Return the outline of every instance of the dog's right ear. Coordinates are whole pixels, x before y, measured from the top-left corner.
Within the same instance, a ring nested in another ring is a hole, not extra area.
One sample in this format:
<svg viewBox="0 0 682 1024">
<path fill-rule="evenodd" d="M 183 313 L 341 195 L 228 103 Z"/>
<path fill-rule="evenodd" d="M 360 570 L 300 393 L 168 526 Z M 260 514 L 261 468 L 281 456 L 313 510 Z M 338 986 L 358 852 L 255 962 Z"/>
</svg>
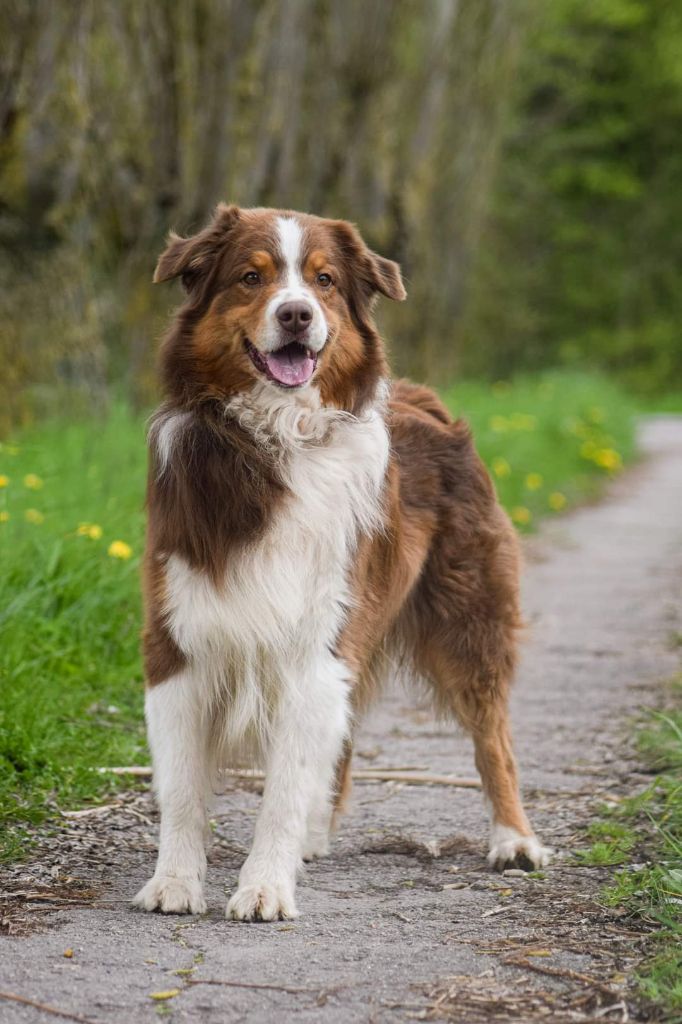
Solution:
<svg viewBox="0 0 682 1024">
<path fill-rule="evenodd" d="M 188 238 L 182 238 L 173 232 L 169 235 L 167 247 L 158 260 L 153 279 L 157 283 L 180 277 L 184 288 L 188 293 L 195 289 L 205 278 L 223 249 L 229 232 L 240 217 L 239 206 L 220 203 L 216 209 L 212 222 L 199 233 Z"/>
</svg>

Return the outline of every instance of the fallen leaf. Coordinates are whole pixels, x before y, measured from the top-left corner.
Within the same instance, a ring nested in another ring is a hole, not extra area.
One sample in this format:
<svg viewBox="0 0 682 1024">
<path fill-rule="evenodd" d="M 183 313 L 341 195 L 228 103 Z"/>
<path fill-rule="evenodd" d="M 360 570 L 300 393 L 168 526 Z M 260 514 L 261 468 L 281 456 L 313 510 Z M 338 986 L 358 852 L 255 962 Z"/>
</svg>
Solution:
<svg viewBox="0 0 682 1024">
<path fill-rule="evenodd" d="M 64 949 L 63 956 L 68 959 L 69 959 L 73 958 L 74 954 L 73 949 L 69 948 L 68 947 L 65 951 Z"/>
<path fill-rule="evenodd" d="M 529 957 L 548 957 L 552 956 L 551 950 L 545 949 L 535 949 L 526 951 L 525 955 Z"/>
<path fill-rule="evenodd" d="M 151 993 L 149 997 L 156 1001 L 164 1001 L 175 997 L 180 994 L 181 989 L 172 989 Z"/>
</svg>

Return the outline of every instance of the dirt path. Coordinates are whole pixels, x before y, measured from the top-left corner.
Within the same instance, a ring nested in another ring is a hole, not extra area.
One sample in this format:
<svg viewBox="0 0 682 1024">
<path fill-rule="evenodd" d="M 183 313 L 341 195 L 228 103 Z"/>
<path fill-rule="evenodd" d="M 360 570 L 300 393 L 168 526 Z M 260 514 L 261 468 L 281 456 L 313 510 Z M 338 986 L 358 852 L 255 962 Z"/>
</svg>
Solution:
<svg viewBox="0 0 682 1024">
<path fill-rule="evenodd" d="M 596 902 L 604 871 L 576 866 L 570 850 L 585 843 L 580 829 L 604 797 L 643 783 L 627 747 L 628 717 L 638 706 L 656 701 L 655 683 L 676 671 L 670 635 L 680 628 L 679 583 L 682 564 L 682 419 L 649 420 L 640 432 L 646 460 L 616 483 L 605 501 L 556 521 L 530 543 L 524 600 L 533 628 L 514 699 L 513 718 L 526 799 L 540 837 L 559 851 L 545 878 L 491 875 L 484 867 L 486 823 L 477 791 L 358 783 L 353 808 L 328 860 L 309 867 L 299 890 L 300 919 L 292 924 L 242 925 L 223 919 L 227 888 L 234 883 L 252 831 L 258 796 L 243 785 L 222 797 L 216 820 L 216 840 L 210 861 L 207 917 L 200 919 L 141 915 L 126 904 L 154 867 L 155 819 L 147 795 L 130 795 L 118 806 L 67 822 L 35 861 L 5 874 L 3 889 L 29 894 L 4 900 L 11 935 L 0 940 L 0 988 L 98 1022 L 145 1022 L 167 1013 L 176 1021 L 243 1021 L 378 1022 L 433 1018 L 466 1021 L 591 1020 L 609 1005 L 608 1021 L 632 1019 L 646 1019 L 632 1003 L 624 976 L 640 955 L 641 937 L 619 915 Z M 435 772 L 473 775 L 470 742 L 438 724 L 401 693 L 388 698 L 362 730 L 358 766 L 421 766 Z M 50 1020 L 44 1011 L 0 999 L 0 1019 L 6 1024 Z M 176 989 L 180 994 L 165 1002 L 152 1001 L 149 994 Z"/>
</svg>

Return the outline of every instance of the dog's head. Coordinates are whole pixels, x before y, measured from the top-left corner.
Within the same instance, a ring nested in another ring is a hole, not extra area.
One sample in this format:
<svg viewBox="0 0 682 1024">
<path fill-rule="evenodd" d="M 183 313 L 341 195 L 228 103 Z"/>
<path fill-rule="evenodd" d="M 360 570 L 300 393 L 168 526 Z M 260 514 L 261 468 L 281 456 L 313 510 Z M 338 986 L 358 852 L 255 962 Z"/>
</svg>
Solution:
<svg viewBox="0 0 682 1024">
<path fill-rule="evenodd" d="M 372 307 L 378 292 L 397 300 L 406 298 L 398 265 L 369 250 L 352 224 L 293 212 L 220 205 L 210 225 L 190 239 L 172 235 L 156 267 L 155 282 L 180 277 L 188 297 L 165 344 L 164 363 L 167 387 L 184 401 L 202 397 L 226 398 L 248 389 L 260 380 L 276 388 L 294 390 L 317 386 L 323 403 L 355 411 L 370 397 L 385 370 L 383 349 L 372 320 Z"/>
</svg>

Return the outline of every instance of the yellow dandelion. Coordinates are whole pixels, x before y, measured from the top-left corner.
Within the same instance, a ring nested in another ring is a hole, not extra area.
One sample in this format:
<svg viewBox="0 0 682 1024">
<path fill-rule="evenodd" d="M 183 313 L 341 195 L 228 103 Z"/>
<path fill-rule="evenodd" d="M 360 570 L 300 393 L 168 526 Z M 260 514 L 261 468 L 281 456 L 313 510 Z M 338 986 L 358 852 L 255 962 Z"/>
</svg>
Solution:
<svg viewBox="0 0 682 1024">
<path fill-rule="evenodd" d="M 10 513 L 7 511 L 4 510 L 0 511 L 0 523 L 4 523 L 9 521 L 10 517 Z"/>
<path fill-rule="evenodd" d="M 37 525 L 44 523 L 44 516 L 38 509 L 30 508 L 24 512 L 24 517 L 27 522 Z"/>
<path fill-rule="evenodd" d="M 124 560 L 129 559 L 132 555 L 132 547 L 125 542 L 120 540 L 115 540 L 108 546 L 108 553 L 111 557 Z"/>
<path fill-rule="evenodd" d="M 567 500 L 563 493 L 556 491 L 548 495 L 548 503 L 550 508 L 555 511 L 560 511 L 565 507 Z"/>
<path fill-rule="evenodd" d="M 7 487 L 10 481 L 9 477 L 3 474 L 0 474 L 0 488 L 4 488 Z"/>
<path fill-rule="evenodd" d="M 527 473 L 525 480 L 525 485 L 528 490 L 535 491 L 539 490 L 543 484 L 543 478 L 541 474 L 536 472 Z"/>
<path fill-rule="evenodd" d="M 102 528 L 98 524 L 86 523 L 80 523 L 76 532 L 80 536 L 84 536 L 94 540 L 100 540 L 103 534 Z"/>
<path fill-rule="evenodd" d="M 622 459 L 619 453 L 613 449 L 605 448 L 595 452 L 594 459 L 595 463 L 602 468 L 614 472 L 619 471 L 622 467 Z"/>
<path fill-rule="evenodd" d="M 25 475 L 23 479 L 24 486 L 28 489 L 33 490 L 40 490 L 43 486 L 43 481 L 37 474 L 30 473 Z"/>
<path fill-rule="evenodd" d="M 509 424 L 506 418 L 500 415 L 493 415 L 489 421 L 489 426 L 492 431 L 502 433 L 508 431 L 509 427 Z"/>
<path fill-rule="evenodd" d="M 515 506 L 511 512 L 511 517 L 514 522 L 520 525 L 527 525 L 531 520 L 531 512 L 527 507 L 521 506 Z"/>
<path fill-rule="evenodd" d="M 511 467 L 508 461 L 502 457 L 495 457 L 492 462 L 492 469 L 494 474 L 501 479 L 509 477 L 511 473 Z"/>
</svg>

